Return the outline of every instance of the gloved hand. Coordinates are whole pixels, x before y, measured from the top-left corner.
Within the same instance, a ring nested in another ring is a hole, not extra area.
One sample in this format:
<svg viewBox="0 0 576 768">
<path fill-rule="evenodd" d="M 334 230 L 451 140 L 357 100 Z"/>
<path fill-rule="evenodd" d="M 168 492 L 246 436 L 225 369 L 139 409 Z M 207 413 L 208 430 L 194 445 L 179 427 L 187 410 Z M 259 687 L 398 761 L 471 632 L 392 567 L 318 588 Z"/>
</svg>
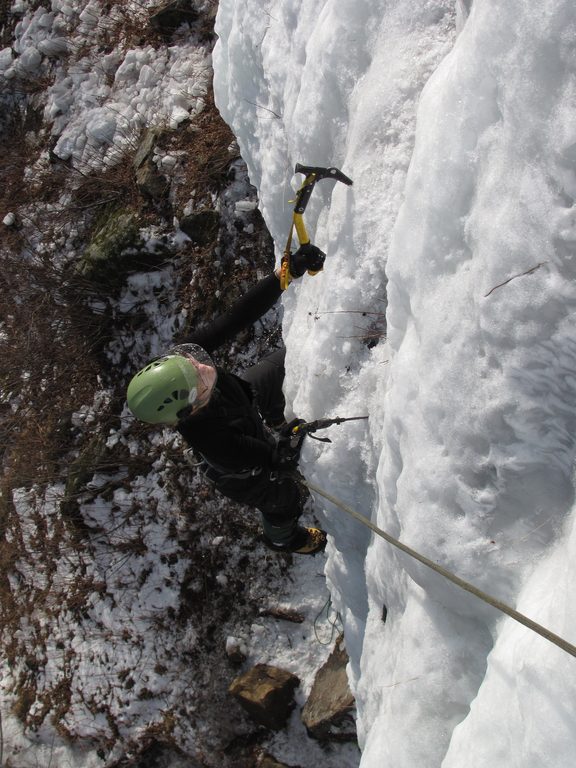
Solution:
<svg viewBox="0 0 576 768">
<path fill-rule="evenodd" d="M 299 246 L 297 251 L 290 255 L 289 264 L 290 275 L 294 278 L 299 278 L 308 270 L 315 272 L 321 271 L 325 260 L 326 256 L 319 248 L 309 243 Z"/>
<path fill-rule="evenodd" d="M 298 434 L 293 432 L 294 428 L 300 424 L 306 423 L 300 419 L 294 419 L 281 429 L 279 438 L 276 449 L 276 466 L 281 469 L 296 469 L 298 462 L 303 441 L 306 433 Z"/>
</svg>

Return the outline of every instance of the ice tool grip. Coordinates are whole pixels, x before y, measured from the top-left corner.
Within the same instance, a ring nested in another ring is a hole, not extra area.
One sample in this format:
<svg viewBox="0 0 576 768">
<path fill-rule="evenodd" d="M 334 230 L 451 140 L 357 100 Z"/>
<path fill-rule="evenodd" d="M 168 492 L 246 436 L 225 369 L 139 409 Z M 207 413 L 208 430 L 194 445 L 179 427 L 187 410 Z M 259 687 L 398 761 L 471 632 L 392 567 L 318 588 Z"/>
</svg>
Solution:
<svg viewBox="0 0 576 768">
<path fill-rule="evenodd" d="M 287 288 L 292 279 L 289 269 L 289 265 L 293 233 L 295 229 L 300 245 L 308 244 L 310 240 L 304 223 L 303 216 L 316 182 L 328 178 L 341 182 L 349 186 L 353 184 L 352 180 L 335 167 L 328 168 L 312 166 L 307 166 L 297 163 L 295 167 L 295 173 L 301 173 L 306 177 L 296 196 L 291 227 L 281 264 L 280 283 L 283 291 Z M 309 271 L 309 275 L 314 275 L 318 272 Z"/>
</svg>

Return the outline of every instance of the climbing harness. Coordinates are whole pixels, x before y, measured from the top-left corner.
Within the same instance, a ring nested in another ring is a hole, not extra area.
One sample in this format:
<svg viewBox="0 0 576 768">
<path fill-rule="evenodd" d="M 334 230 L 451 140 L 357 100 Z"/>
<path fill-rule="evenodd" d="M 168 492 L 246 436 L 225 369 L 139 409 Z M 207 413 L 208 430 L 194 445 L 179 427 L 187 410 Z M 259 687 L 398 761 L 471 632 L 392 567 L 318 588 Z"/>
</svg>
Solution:
<svg viewBox="0 0 576 768">
<path fill-rule="evenodd" d="M 466 591 L 474 595 L 481 600 L 507 615 L 546 639 L 572 656 L 576 657 L 576 646 L 567 641 L 531 619 L 449 571 L 387 533 L 358 512 L 347 505 L 312 482 L 302 480 L 303 484 L 311 491 L 318 494 L 361 523 L 392 545 Z"/>
<path fill-rule="evenodd" d="M 249 468 L 235 472 L 219 468 L 204 459 L 200 464 L 202 473 L 205 479 L 212 484 L 232 480 L 245 480 L 252 479 L 259 476 L 262 472 L 262 467 Z"/>
<path fill-rule="evenodd" d="M 293 235 L 295 230 L 300 245 L 308 244 L 310 240 L 304 223 L 303 216 L 316 182 L 323 179 L 330 178 L 343 183 L 349 186 L 353 184 L 352 180 L 346 176 L 339 170 L 333 167 L 328 168 L 305 166 L 297 163 L 295 167 L 295 173 L 303 174 L 305 178 L 301 186 L 297 191 L 295 200 L 289 202 L 295 203 L 293 211 L 292 223 L 281 262 L 280 283 L 282 290 L 286 290 L 292 279 L 290 272 L 289 265 Z M 318 272 L 308 271 L 311 276 Z"/>
</svg>

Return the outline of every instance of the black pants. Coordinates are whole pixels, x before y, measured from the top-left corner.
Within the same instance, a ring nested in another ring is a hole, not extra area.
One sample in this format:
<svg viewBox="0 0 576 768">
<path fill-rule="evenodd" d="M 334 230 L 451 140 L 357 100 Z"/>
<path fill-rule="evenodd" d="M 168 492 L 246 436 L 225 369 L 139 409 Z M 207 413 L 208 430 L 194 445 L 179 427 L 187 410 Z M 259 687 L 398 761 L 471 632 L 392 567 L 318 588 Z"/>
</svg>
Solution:
<svg viewBox="0 0 576 768">
<path fill-rule="evenodd" d="M 263 470 L 259 475 L 245 479 L 229 478 L 222 476 L 215 480 L 215 486 L 222 494 L 240 503 L 254 507 L 261 512 L 265 535 L 276 544 L 288 544 L 296 533 L 297 523 L 308 495 L 307 491 L 298 481 L 297 475 L 285 473 L 276 473 Z M 244 372 L 241 377 L 251 384 L 255 392 L 259 409 L 265 421 L 272 427 L 279 425 L 284 421 L 285 400 L 283 392 L 285 349 L 278 349 Z"/>
</svg>

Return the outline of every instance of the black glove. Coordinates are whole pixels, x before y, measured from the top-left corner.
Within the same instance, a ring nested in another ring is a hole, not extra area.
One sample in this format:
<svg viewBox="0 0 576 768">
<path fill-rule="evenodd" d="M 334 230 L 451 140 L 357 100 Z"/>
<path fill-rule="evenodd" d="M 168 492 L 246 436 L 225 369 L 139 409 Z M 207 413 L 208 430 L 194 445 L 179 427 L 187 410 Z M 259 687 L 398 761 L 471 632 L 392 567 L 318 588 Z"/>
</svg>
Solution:
<svg viewBox="0 0 576 768">
<path fill-rule="evenodd" d="M 299 278 L 307 271 L 317 272 L 322 270 L 326 255 L 317 247 L 309 243 L 300 246 L 297 251 L 290 255 L 289 264 L 290 275 L 294 278 Z"/>
<path fill-rule="evenodd" d="M 296 469 L 298 464 L 301 449 L 305 435 L 305 433 L 299 434 L 293 432 L 294 428 L 300 424 L 306 423 L 300 419 L 295 419 L 280 430 L 278 443 L 276 449 L 276 467 L 282 469 Z"/>
</svg>

